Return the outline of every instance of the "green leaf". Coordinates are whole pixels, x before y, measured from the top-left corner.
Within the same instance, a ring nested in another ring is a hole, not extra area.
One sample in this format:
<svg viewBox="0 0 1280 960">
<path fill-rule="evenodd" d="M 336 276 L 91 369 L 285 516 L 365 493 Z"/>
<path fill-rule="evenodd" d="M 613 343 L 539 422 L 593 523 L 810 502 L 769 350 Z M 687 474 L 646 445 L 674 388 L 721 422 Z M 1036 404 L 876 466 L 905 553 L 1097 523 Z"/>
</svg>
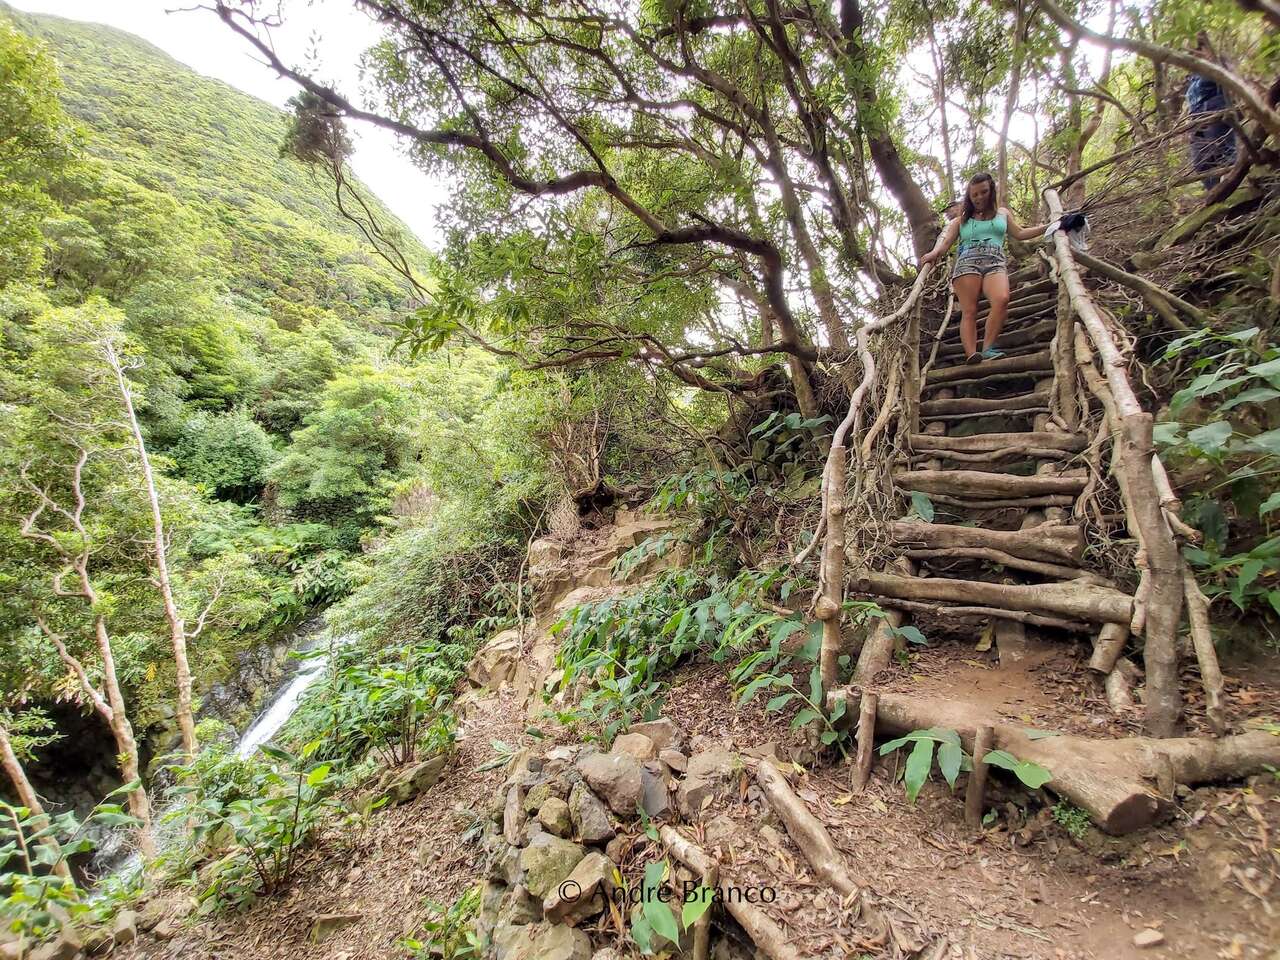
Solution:
<svg viewBox="0 0 1280 960">
<path fill-rule="evenodd" d="M 320 764 L 308 773 L 306 777 L 306 784 L 310 787 L 316 787 L 324 781 L 330 772 L 331 764 Z"/>
<path fill-rule="evenodd" d="M 1280 357 L 1255 365 L 1246 368 L 1247 372 L 1263 378 L 1269 378 L 1275 376 L 1280 375 Z"/>
<path fill-rule="evenodd" d="M 791 727 L 796 728 L 806 725 L 818 719 L 820 715 L 817 711 L 811 708 L 807 708 L 798 714 L 791 722 Z"/>
<path fill-rule="evenodd" d="M 963 750 L 958 742 L 945 742 L 938 747 L 938 762 L 939 768 L 950 787 L 954 789 L 963 758 Z"/>
<path fill-rule="evenodd" d="M 934 505 L 927 494 L 914 490 L 911 494 L 912 511 L 925 522 L 932 523 L 935 515 Z"/>
<path fill-rule="evenodd" d="M 1233 433 L 1233 428 L 1227 420 L 1214 422 L 1190 431 L 1187 436 L 1187 441 L 1205 453 L 1212 454 L 1221 449 L 1231 437 Z"/>
<path fill-rule="evenodd" d="M 1056 737 L 1061 735 L 1055 731 L 1045 731 L 1026 728 L 1024 731 L 1025 736 L 1032 741 Z"/>
<path fill-rule="evenodd" d="M 912 644 L 926 646 L 928 645 L 928 641 L 921 631 L 915 626 L 909 625 L 893 628 L 893 632 L 907 641 Z"/>
<path fill-rule="evenodd" d="M 1260 518 L 1277 509 L 1280 509 L 1280 491 L 1273 492 L 1260 506 L 1258 513 Z"/>
<path fill-rule="evenodd" d="M 1246 403 L 1263 403 L 1280 396 L 1280 391 L 1270 387 L 1258 387 L 1243 391 L 1218 407 L 1219 412 L 1225 412 Z"/>
<path fill-rule="evenodd" d="M 990 752 L 982 759 L 989 765 L 1008 770 L 1014 774 L 1024 785 L 1031 789 L 1037 789 L 1052 779 L 1052 773 L 1046 768 L 1034 762 L 1019 760 L 1011 754 L 1003 750 L 995 750 Z"/>
<path fill-rule="evenodd" d="M 932 762 L 934 749 L 934 741 L 926 739 L 919 739 L 908 758 L 904 773 L 904 783 L 909 802 L 914 803 L 928 776 Z"/>
<path fill-rule="evenodd" d="M 667 866 L 664 860 L 648 864 L 645 873 L 645 896 L 643 904 L 643 913 L 653 930 L 674 944 L 678 944 L 680 935 L 675 918 L 668 904 L 658 899 L 657 892 Z"/>
<path fill-rule="evenodd" d="M 682 925 L 687 931 L 710 908 L 714 897 L 714 891 L 702 884 L 685 899 L 682 909 Z"/>
<path fill-rule="evenodd" d="M 1245 442 L 1245 446 L 1249 449 L 1272 455 L 1280 455 L 1280 428 L 1262 433 L 1250 438 Z"/>
<path fill-rule="evenodd" d="M 784 708 L 796 695 L 795 693 L 786 693 L 770 699 L 766 705 L 765 710 L 770 713 L 778 711 Z"/>
</svg>

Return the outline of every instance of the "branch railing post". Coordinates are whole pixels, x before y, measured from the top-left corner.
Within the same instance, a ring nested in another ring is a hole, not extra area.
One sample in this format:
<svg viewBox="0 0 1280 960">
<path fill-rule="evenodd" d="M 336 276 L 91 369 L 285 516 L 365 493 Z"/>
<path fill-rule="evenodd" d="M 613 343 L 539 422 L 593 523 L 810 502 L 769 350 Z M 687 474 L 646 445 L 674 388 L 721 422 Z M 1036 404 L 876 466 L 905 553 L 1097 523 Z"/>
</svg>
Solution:
<svg viewBox="0 0 1280 960">
<path fill-rule="evenodd" d="M 1125 507 L 1140 538 L 1140 563 L 1144 563 L 1146 619 L 1142 626 L 1147 689 L 1145 727 L 1150 736 L 1169 737 L 1177 733 L 1183 713 L 1177 666 L 1177 637 L 1184 600 L 1181 553 L 1162 508 L 1162 498 L 1153 466 L 1153 416 L 1140 405 L 1129 378 L 1127 362 L 1082 281 L 1065 231 L 1056 231 L 1052 242 L 1060 280 L 1099 360 L 1115 408 L 1114 441 L 1119 444 L 1120 488 Z M 1043 193 L 1051 220 L 1062 216 L 1062 203 L 1056 190 L 1048 189 Z"/>
</svg>

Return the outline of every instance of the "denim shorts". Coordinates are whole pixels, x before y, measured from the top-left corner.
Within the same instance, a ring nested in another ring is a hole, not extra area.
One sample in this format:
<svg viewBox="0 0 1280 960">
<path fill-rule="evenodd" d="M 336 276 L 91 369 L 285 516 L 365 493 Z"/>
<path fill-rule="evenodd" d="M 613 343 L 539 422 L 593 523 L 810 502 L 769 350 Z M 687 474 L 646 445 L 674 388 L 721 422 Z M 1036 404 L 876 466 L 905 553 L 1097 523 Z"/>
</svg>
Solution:
<svg viewBox="0 0 1280 960">
<path fill-rule="evenodd" d="M 1007 270 L 1007 259 L 1003 247 L 995 244 L 978 243 L 966 247 L 959 253 L 952 271 L 951 278 L 969 275 L 985 276 L 990 273 L 1001 272 Z"/>
</svg>

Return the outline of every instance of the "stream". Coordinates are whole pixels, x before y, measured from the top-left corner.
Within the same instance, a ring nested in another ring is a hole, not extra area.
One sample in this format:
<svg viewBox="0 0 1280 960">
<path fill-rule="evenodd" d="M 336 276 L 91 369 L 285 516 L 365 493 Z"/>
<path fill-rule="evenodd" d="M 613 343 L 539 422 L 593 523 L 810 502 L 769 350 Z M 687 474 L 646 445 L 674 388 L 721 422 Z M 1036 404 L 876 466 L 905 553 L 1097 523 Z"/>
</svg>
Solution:
<svg viewBox="0 0 1280 960">
<path fill-rule="evenodd" d="M 306 631 L 288 654 L 300 659 L 298 668 L 286 672 L 265 702 L 266 706 L 238 737 L 235 749 L 237 757 L 244 759 L 252 757 L 259 747 L 277 735 L 294 713 L 308 689 L 323 676 L 334 649 L 351 641 L 351 636 L 336 637 L 321 653 L 317 635 L 323 631 Z M 102 878 L 112 874 L 127 874 L 140 868 L 141 860 L 137 852 L 131 849 L 131 830 L 112 828 L 104 831 L 97 837 L 92 859 L 92 872 Z M 161 822 L 164 811 L 162 804 L 156 803 L 153 809 L 157 845 L 162 849 L 175 839 Z"/>
</svg>

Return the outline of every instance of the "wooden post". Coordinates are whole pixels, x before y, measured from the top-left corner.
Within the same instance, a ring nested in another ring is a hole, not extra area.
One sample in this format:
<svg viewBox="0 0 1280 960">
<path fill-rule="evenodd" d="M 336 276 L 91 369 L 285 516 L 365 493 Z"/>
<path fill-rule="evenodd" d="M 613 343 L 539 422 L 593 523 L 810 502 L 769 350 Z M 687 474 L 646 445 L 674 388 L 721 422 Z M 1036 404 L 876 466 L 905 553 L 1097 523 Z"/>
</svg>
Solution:
<svg viewBox="0 0 1280 960">
<path fill-rule="evenodd" d="M 854 767 L 851 779 L 851 791 L 856 794 L 862 792 L 869 781 L 874 754 L 874 739 L 876 715 L 878 704 L 878 694 L 864 691 L 862 695 L 856 738 L 857 744 Z"/>
<path fill-rule="evenodd" d="M 712 911 L 713 907 L 709 906 L 695 922 L 694 929 L 693 960 L 707 960 L 709 953 L 709 939 Z M 719 864 L 713 861 L 707 864 L 702 873 L 701 883 L 706 890 L 705 896 L 713 896 L 718 889 L 719 881 Z"/>
<path fill-rule="evenodd" d="M 906 373 L 903 396 L 908 437 L 919 432 L 919 411 L 921 379 L 920 351 L 921 347 L 921 308 L 918 302 L 916 307 L 910 312 L 906 331 L 907 346 Z"/>
<path fill-rule="evenodd" d="M 972 769 L 966 790 L 965 813 L 967 824 L 974 828 L 981 828 L 984 810 L 985 786 L 988 770 L 988 766 L 983 759 L 991 749 L 994 738 L 993 728 L 987 724 L 976 728 L 974 743 Z"/>
</svg>

